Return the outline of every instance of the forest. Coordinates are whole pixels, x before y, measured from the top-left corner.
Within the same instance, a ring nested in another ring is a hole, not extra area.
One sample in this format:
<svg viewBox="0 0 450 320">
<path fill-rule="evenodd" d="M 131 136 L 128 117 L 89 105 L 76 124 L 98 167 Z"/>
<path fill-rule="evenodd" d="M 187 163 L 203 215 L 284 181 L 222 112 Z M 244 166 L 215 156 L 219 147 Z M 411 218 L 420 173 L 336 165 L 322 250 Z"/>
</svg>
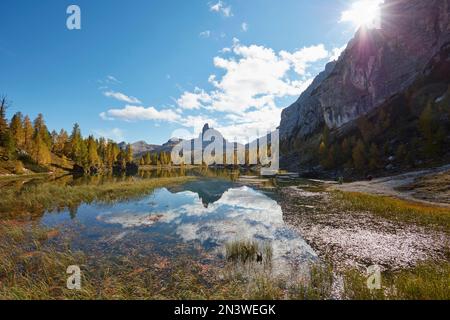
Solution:
<svg viewBox="0 0 450 320">
<path fill-rule="evenodd" d="M 30 117 L 19 112 L 15 113 L 9 122 L 6 116 L 6 112 L 9 106 L 8 100 L 4 96 L 0 101 L 0 156 L 3 163 L 14 164 L 14 174 L 21 174 L 28 169 L 35 172 L 43 171 L 50 167 L 69 170 L 82 173 L 96 173 L 109 170 L 130 170 L 136 167 L 133 161 L 133 151 L 130 143 L 121 149 L 117 142 L 103 138 L 96 138 L 91 135 L 86 138 L 82 136 L 81 127 L 75 123 L 70 134 L 62 128 L 58 133 L 54 130 L 50 132 L 41 113 L 32 121 Z"/>
</svg>

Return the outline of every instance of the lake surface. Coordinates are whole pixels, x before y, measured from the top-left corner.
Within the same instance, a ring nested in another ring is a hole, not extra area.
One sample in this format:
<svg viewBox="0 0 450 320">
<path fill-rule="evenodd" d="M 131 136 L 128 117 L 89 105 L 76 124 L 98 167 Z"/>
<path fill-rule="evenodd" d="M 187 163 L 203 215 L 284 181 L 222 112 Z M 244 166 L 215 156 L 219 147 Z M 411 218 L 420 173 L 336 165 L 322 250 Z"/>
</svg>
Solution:
<svg viewBox="0 0 450 320">
<path fill-rule="evenodd" d="M 316 255 L 298 232 L 284 223 L 282 209 L 278 203 L 273 181 L 254 176 L 245 176 L 234 173 L 218 172 L 208 170 L 207 174 L 187 171 L 177 174 L 186 175 L 196 175 L 198 179 L 175 187 L 165 187 L 154 190 L 151 194 L 136 200 L 118 202 L 110 205 L 84 204 L 73 210 L 45 213 L 41 220 L 42 225 L 72 230 L 71 246 L 76 249 L 107 254 L 125 255 L 130 252 L 169 258 L 188 256 L 207 264 L 224 262 L 224 245 L 235 240 L 255 240 L 261 243 L 270 244 L 273 250 L 273 269 L 282 273 L 288 268 L 299 268 L 317 259 Z M 141 178 L 149 178 L 157 176 L 168 176 L 166 171 L 141 173 Z M 72 182 L 75 183 L 91 183 L 86 179 Z"/>
</svg>

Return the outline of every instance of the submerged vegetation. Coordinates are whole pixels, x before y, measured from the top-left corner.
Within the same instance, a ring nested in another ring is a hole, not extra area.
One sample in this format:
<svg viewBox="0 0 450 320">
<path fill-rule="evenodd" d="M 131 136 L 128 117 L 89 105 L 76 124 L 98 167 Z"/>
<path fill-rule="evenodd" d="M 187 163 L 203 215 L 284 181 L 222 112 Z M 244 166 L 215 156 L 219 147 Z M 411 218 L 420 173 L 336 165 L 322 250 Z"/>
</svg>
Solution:
<svg viewBox="0 0 450 320">
<path fill-rule="evenodd" d="M 154 257 L 133 256 L 121 257 L 96 256 L 72 250 L 67 239 L 56 231 L 36 226 L 10 221 L 2 221 L 0 225 L 0 299 L 287 299 L 318 300 L 339 298 L 345 299 L 450 299 L 448 280 L 450 276 L 450 263 L 435 264 L 431 262 L 412 269 L 393 273 L 383 273 L 382 290 L 368 290 L 366 276 L 357 270 L 351 270 L 337 275 L 329 265 L 311 265 L 305 276 L 275 277 L 268 271 L 255 268 L 251 278 L 235 272 L 232 276 L 223 276 L 221 269 L 213 266 L 206 266 L 194 261 L 187 256 L 163 263 L 155 264 Z M 82 271 L 81 290 L 70 290 L 66 288 L 67 275 L 66 270 L 70 265 L 79 265 Z M 244 248 L 240 245 L 232 248 Z"/>
</svg>

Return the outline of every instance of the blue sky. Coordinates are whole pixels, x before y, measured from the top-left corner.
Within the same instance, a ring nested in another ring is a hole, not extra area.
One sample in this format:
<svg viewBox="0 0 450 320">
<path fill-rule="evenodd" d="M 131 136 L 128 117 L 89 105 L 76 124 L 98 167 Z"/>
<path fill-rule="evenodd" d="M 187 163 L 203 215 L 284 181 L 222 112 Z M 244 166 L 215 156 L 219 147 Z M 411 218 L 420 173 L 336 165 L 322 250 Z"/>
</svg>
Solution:
<svg viewBox="0 0 450 320">
<path fill-rule="evenodd" d="M 277 126 L 282 108 L 295 101 L 310 81 L 343 47 L 354 34 L 355 26 L 348 22 L 340 21 L 343 12 L 349 8 L 353 1 L 339 0 L 229 0 L 225 1 L 137 0 L 130 1 L 114 0 L 39 0 L 1 0 L 0 5 L 2 16 L 0 23 L 0 94 L 6 94 L 12 103 L 8 116 L 19 110 L 33 118 L 42 112 L 50 129 L 64 128 L 70 131 L 74 122 L 80 123 L 84 135 L 93 134 L 130 142 L 145 140 L 150 143 L 163 143 L 174 135 L 186 137 L 197 132 L 206 120 L 223 132 L 227 138 L 244 141 Z M 68 30 L 66 26 L 66 9 L 71 3 L 81 7 L 81 30 Z"/>
</svg>

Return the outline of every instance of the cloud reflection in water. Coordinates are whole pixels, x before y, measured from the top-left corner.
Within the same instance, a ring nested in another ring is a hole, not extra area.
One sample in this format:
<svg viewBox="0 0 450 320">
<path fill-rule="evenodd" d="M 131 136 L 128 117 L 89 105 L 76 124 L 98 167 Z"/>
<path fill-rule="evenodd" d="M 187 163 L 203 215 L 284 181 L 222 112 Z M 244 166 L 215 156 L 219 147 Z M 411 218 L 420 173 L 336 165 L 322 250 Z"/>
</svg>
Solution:
<svg viewBox="0 0 450 320">
<path fill-rule="evenodd" d="M 211 247 L 220 250 L 226 242 L 241 239 L 252 239 L 271 242 L 274 255 L 274 268 L 281 268 L 288 263 L 300 264 L 306 261 L 316 259 L 316 255 L 296 231 L 284 224 L 282 211 L 277 202 L 263 193 L 245 186 L 237 188 L 230 188 L 222 194 L 221 198 L 205 207 L 204 203 L 197 193 L 186 191 L 172 193 L 165 188 L 156 190 L 152 196 L 141 201 L 136 205 L 136 209 L 131 208 L 124 211 L 103 213 L 97 219 L 108 224 L 118 224 L 125 228 L 151 227 L 160 224 L 169 225 L 180 239 L 186 243 L 199 242 L 206 247 Z"/>
</svg>

